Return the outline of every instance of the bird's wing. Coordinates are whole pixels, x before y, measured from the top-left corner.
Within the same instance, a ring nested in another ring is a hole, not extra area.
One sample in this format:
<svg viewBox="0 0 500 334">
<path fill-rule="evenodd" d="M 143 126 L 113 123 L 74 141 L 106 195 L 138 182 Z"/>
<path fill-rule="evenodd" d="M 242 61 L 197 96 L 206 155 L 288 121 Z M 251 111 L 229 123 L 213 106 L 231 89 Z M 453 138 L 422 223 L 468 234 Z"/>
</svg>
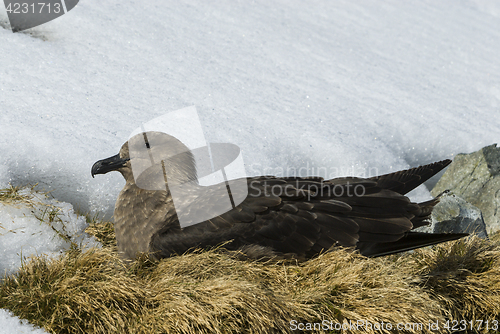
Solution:
<svg viewBox="0 0 500 334">
<path fill-rule="evenodd" d="M 412 211 L 418 209 L 418 205 L 411 203 L 408 198 L 395 192 L 379 188 L 376 181 L 358 178 L 343 178 L 327 181 L 320 178 L 293 178 L 260 177 L 248 179 L 248 195 L 244 201 L 233 209 L 206 221 L 174 231 L 162 231 L 152 238 L 152 249 L 157 250 L 161 257 L 182 253 L 190 248 L 210 246 L 230 240 L 233 241 L 224 247 L 236 249 L 246 245 L 257 245 L 269 248 L 278 253 L 291 254 L 299 258 L 308 258 L 335 245 L 355 247 L 358 242 L 393 242 L 403 237 L 413 226 L 410 220 L 413 216 Z M 355 189 L 365 191 L 361 197 L 354 194 Z M 213 204 L 215 198 L 207 196 Z"/>
<path fill-rule="evenodd" d="M 370 180 L 376 181 L 378 186 L 385 189 L 391 190 L 403 195 L 414 189 L 450 164 L 452 161 L 448 159 L 445 160 L 426 165 L 392 173 L 370 178 Z"/>
</svg>

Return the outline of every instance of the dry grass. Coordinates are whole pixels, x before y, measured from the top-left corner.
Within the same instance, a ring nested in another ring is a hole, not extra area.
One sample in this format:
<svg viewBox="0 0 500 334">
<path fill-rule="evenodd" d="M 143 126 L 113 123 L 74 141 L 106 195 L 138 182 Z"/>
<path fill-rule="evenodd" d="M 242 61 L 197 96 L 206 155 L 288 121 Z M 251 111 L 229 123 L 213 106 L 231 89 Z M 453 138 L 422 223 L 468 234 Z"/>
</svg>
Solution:
<svg viewBox="0 0 500 334">
<path fill-rule="evenodd" d="M 142 257 L 126 268 L 117 256 L 112 224 L 87 217 L 90 225 L 86 232 L 94 235 L 103 242 L 105 247 L 84 252 L 74 248 L 58 259 L 50 260 L 40 257 L 27 260 L 17 274 L 5 278 L 0 285 L 0 307 L 9 309 L 16 315 L 53 333 L 273 333 L 290 332 L 290 321 L 295 320 L 304 323 L 319 323 L 323 320 L 345 323 L 363 320 L 375 324 L 383 323 L 423 324 L 423 328 L 413 327 L 399 333 L 444 333 L 443 323 L 446 319 L 471 320 L 491 320 L 500 318 L 500 258 L 499 235 L 493 236 L 491 242 L 475 238 L 447 243 L 400 256 L 370 259 L 339 249 L 304 263 L 275 261 L 257 262 L 242 259 L 238 254 L 220 249 L 202 250 L 152 263 Z M 366 327 L 346 330 L 342 333 L 371 333 L 376 331 Z M 432 331 L 427 328 L 430 321 L 439 321 L 440 331 Z"/>
<path fill-rule="evenodd" d="M 408 264 L 414 268 L 414 275 L 420 279 L 423 286 L 432 294 L 433 298 L 439 301 L 448 312 L 449 317 L 453 319 L 479 319 L 492 321 L 499 320 L 500 310 L 500 248 L 498 242 L 489 242 L 474 236 L 462 241 L 439 245 L 431 249 L 423 249 L 416 252 Z M 499 240 L 497 234 L 493 240 Z"/>
<path fill-rule="evenodd" d="M 26 189 L 28 188 L 24 188 L 10 185 L 8 188 L 0 189 L 0 202 L 4 204 L 12 204 L 21 202 L 26 203 L 31 203 L 30 199 L 32 198 L 21 191 Z M 36 186 L 37 185 L 33 186 L 30 186 L 30 191 L 32 191 Z"/>
</svg>

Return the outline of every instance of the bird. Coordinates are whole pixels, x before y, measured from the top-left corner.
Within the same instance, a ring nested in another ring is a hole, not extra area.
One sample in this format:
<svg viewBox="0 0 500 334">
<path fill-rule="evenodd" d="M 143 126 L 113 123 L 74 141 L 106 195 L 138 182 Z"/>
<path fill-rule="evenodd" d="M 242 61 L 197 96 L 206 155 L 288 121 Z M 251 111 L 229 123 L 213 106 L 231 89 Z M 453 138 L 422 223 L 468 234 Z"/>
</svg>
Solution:
<svg viewBox="0 0 500 334">
<path fill-rule="evenodd" d="M 352 177 L 342 177 L 326 180 L 321 177 L 280 177 L 268 175 L 245 178 L 247 194 L 240 203 L 215 216 L 183 226 L 180 221 L 184 213 L 178 212 L 179 203 L 175 202 L 172 195 L 174 187 L 187 186 L 179 201 L 184 201 L 183 211 L 202 217 L 204 212 L 223 200 L 222 196 L 239 195 L 224 182 L 210 186 L 198 185 L 196 162 L 192 152 L 181 141 L 170 135 L 159 131 L 147 131 L 135 135 L 123 144 L 118 154 L 94 163 L 91 169 L 91 176 L 117 171 L 125 178 L 125 184 L 117 199 L 114 210 L 114 225 L 118 251 L 123 259 L 131 261 L 143 253 L 155 260 L 183 254 L 195 249 L 214 247 L 222 244 L 225 249 L 239 251 L 252 258 L 280 257 L 307 260 L 339 246 L 355 251 L 366 257 L 377 257 L 398 253 L 465 237 L 467 233 L 433 233 L 415 232 L 416 228 L 429 224 L 432 209 L 439 202 L 438 198 L 415 204 L 405 195 L 450 164 L 449 159 L 405 170 L 368 178 Z M 131 156 L 131 152 L 147 152 L 142 155 Z M 152 157 L 164 157 L 155 161 Z"/>
</svg>

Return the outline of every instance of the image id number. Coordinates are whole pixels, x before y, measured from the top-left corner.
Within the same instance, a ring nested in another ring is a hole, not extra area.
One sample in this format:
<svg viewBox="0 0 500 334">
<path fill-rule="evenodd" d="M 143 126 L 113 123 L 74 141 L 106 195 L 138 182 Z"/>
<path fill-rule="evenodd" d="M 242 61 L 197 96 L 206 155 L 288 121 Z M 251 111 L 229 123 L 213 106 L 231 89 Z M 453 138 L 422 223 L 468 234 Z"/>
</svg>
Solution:
<svg viewBox="0 0 500 334">
<path fill-rule="evenodd" d="M 7 13 L 21 14 L 21 13 L 25 14 L 30 13 L 36 14 L 37 13 L 41 14 L 42 13 L 53 13 L 57 14 L 61 12 L 62 8 L 60 3 L 56 3 L 52 5 L 49 3 L 38 2 L 40 3 L 31 3 L 33 4 L 25 3 L 9 3 L 6 9 Z"/>
</svg>

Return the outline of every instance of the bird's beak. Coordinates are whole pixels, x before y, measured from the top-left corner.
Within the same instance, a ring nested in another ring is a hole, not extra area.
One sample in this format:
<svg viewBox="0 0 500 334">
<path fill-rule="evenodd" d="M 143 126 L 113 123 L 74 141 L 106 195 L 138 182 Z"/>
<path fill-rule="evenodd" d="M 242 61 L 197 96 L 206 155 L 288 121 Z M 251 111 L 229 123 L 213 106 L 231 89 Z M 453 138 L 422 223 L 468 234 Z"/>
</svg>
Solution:
<svg viewBox="0 0 500 334">
<path fill-rule="evenodd" d="M 113 156 L 106 159 L 100 160 L 94 163 L 92 167 L 91 172 L 92 177 L 97 174 L 105 174 L 111 171 L 117 170 L 125 165 L 130 159 L 122 159 L 119 154 Z"/>
</svg>

